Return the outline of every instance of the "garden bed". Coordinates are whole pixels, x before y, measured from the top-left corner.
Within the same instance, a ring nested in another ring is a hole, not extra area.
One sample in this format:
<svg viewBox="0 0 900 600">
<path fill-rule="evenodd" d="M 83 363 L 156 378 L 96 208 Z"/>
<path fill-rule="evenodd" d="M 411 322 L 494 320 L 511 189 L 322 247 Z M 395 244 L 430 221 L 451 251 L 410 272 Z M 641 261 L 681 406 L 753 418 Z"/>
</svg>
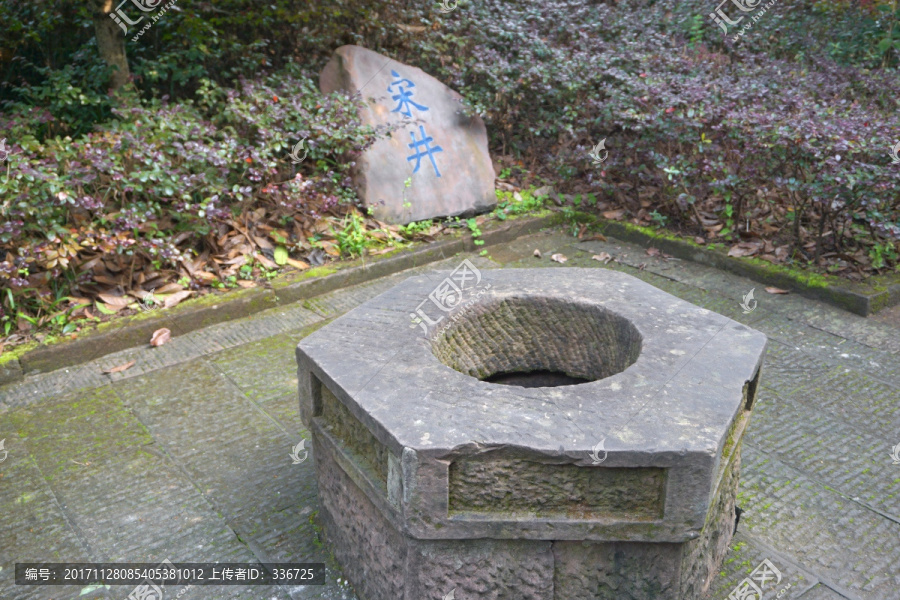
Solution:
<svg viewBox="0 0 900 600">
<path fill-rule="evenodd" d="M 340 2 L 303 3 L 281 0 L 262 6 L 231 0 L 169 11 L 140 40 L 124 42 L 131 80 L 111 95 L 112 73 L 97 52 L 90 6 L 72 0 L 54 0 L 39 7 L 25 4 L 0 8 L 0 29 L 11 34 L 0 43 L 0 135 L 10 152 L 0 173 L 0 350 L 77 333 L 90 323 L 226 289 L 263 288 L 283 271 L 326 267 L 333 260 L 392 251 L 410 241 L 431 241 L 459 226 L 476 235 L 484 219 L 393 227 L 373 221 L 359 204 L 346 175 L 355 158 L 384 132 L 362 127 L 356 116 L 357 98 L 319 93 L 315 76 L 336 47 L 357 43 L 423 69 L 464 94 L 467 110 L 484 116 L 506 206 L 529 205 L 521 190 L 551 183 L 555 204 L 625 224 L 653 228 L 770 265 L 755 271 L 788 284 L 797 269 L 836 278 L 834 288 L 872 289 L 871 300 L 854 300 L 845 306 L 865 314 L 892 297 L 890 278 L 900 263 L 900 167 L 889 158 L 900 124 L 899 32 L 897 0 L 776 3 L 743 35 L 723 33 L 707 16 L 712 8 L 706 0 L 669 4 L 648 1 L 519 3 L 505 0 L 463 4 L 445 15 L 429 5 L 391 2 L 347 8 Z M 589 155 L 602 139 L 609 154 L 601 162 Z M 307 155 L 299 164 L 291 156 L 301 138 Z"/>
</svg>

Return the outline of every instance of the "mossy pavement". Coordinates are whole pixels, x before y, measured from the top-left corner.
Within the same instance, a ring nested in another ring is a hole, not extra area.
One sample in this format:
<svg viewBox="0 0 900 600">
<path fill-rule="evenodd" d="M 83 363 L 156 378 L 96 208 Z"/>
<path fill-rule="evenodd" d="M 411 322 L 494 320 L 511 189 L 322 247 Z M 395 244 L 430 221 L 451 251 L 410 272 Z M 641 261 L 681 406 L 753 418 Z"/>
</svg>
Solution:
<svg viewBox="0 0 900 600">
<path fill-rule="evenodd" d="M 328 569 L 327 586 L 285 587 L 217 586 L 167 589 L 165 598 L 196 599 L 351 599 L 355 597 L 318 537 L 314 516 L 319 508 L 311 454 L 301 464 L 292 464 L 291 448 L 308 436 L 298 417 L 294 347 L 303 336 L 416 272 L 455 267 L 464 255 L 484 270 L 496 267 L 612 268 L 626 272 L 682 298 L 766 332 L 770 341 L 756 407 L 744 440 L 739 504 L 744 511 L 735 541 L 708 597 L 721 600 L 765 558 L 781 571 L 781 582 L 766 584 L 764 598 L 815 600 L 898 600 L 900 591 L 900 465 L 892 465 L 891 448 L 900 443 L 900 319 L 894 311 L 867 319 L 800 295 L 766 295 L 763 284 L 693 262 L 649 256 L 642 247 L 614 240 L 581 242 L 557 228 L 489 247 L 485 257 L 470 253 L 200 329 L 182 331 L 173 324 L 173 340 L 159 348 L 135 347 L 0 388 L 0 437 L 8 454 L 0 466 L 0 599 L 126 599 L 132 586 L 103 588 L 14 586 L 15 562 L 161 562 L 326 562 Z M 757 307 L 746 315 L 739 304 L 750 288 L 756 288 Z M 604 251 L 618 260 L 605 264 L 591 257 Z M 133 361 L 134 367 L 107 375 L 102 371 Z M 569 258 L 562 264 L 549 260 L 557 252 Z M 502 590 L 492 590 L 484 598 L 505 598 Z"/>
</svg>

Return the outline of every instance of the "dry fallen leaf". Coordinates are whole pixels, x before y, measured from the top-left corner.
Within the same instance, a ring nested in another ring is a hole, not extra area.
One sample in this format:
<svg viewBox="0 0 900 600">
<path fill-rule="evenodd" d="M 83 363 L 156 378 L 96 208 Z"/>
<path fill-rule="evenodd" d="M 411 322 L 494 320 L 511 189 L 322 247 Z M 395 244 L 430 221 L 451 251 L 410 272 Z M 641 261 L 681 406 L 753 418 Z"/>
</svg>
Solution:
<svg viewBox="0 0 900 600">
<path fill-rule="evenodd" d="M 286 259 L 287 264 L 295 268 L 300 270 L 304 270 L 310 268 L 309 264 L 303 261 L 290 258 Z"/>
<path fill-rule="evenodd" d="M 560 263 L 564 263 L 568 260 L 567 257 L 562 254 L 556 253 L 558 254 L 555 254 L 551 255 L 551 260 Z"/>
<path fill-rule="evenodd" d="M 102 372 L 107 374 L 123 372 L 136 364 L 136 360 L 132 360 L 127 363 L 108 369 L 103 370 Z"/>
<path fill-rule="evenodd" d="M 162 345 L 166 343 L 170 340 L 171 335 L 171 331 L 167 328 L 161 328 L 163 329 L 156 330 L 153 334 L 150 342 L 151 346 L 157 347 Z"/>
<path fill-rule="evenodd" d="M 115 286 L 119 285 L 120 281 L 118 279 L 106 276 L 101 273 L 95 273 L 93 277 L 96 282 L 101 283 L 106 285 Z"/>
<path fill-rule="evenodd" d="M 182 285 L 175 283 L 167 283 L 155 291 L 156 294 L 164 294 L 173 293 L 184 289 Z"/>
<path fill-rule="evenodd" d="M 592 259 L 602 262 L 607 265 L 613 258 L 609 253 L 603 252 L 599 254 L 592 256 Z"/>
<path fill-rule="evenodd" d="M 766 286 L 765 291 L 771 294 L 790 294 L 789 290 L 786 290 L 774 287 L 767 287 Z"/>
<path fill-rule="evenodd" d="M 135 289 L 128 292 L 128 295 L 140 301 L 147 301 L 152 304 L 157 298 L 153 291 L 147 291 L 140 289 Z"/>
<path fill-rule="evenodd" d="M 606 242 L 609 240 L 602 234 L 597 233 L 585 239 L 584 241 L 601 241 Z"/>
<path fill-rule="evenodd" d="M 97 295 L 106 305 L 109 308 L 116 311 L 123 309 L 134 301 L 128 297 L 120 297 L 102 293 Z"/>
<path fill-rule="evenodd" d="M 165 308 L 170 308 L 176 306 L 180 302 L 194 293 L 191 291 L 181 291 L 170 295 L 166 296 L 162 303 Z"/>
<path fill-rule="evenodd" d="M 262 249 L 274 250 L 274 245 L 266 239 L 262 237 L 253 236 L 253 241 L 255 241 L 258 246 Z"/>
<path fill-rule="evenodd" d="M 269 259 L 261 253 L 254 253 L 254 259 L 264 266 L 269 269 L 277 269 L 278 267 L 275 262 Z"/>
<path fill-rule="evenodd" d="M 542 258 L 542 254 L 539 249 L 535 249 L 533 255 L 538 258 Z"/>
<path fill-rule="evenodd" d="M 428 27 L 422 26 L 402 24 L 395 24 L 398 28 L 408 33 L 420 33 L 426 31 Z"/>
<path fill-rule="evenodd" d="M 248 280 L 238 280 L 237 283 L 241 288 L 245 288 L 245 289 L 257 287 L 257 285 L 254 281 Z"/>
<path fill-rule="evenodd" d="M 192 274 L 194 278 L 203 282 L 207 284 L 218 282 L 218 277 L 213 273 L 205 271 L 196 271 Z"/>
<path fill-rule="evenodd" d="M 728 256 L 738 257 L 747 256 L 751 256 L 759 252 L 761 245 L 747 242 L 742 242 L 729 249 Z"/>
<path fill-rule="evenodd" d="M 239 255 L 224 261 L 223 260 L 222 264 L 229 265 L 237 265 L 239 266 L 245 264 L 247 260 L 247 255 Z"/>
</svg>

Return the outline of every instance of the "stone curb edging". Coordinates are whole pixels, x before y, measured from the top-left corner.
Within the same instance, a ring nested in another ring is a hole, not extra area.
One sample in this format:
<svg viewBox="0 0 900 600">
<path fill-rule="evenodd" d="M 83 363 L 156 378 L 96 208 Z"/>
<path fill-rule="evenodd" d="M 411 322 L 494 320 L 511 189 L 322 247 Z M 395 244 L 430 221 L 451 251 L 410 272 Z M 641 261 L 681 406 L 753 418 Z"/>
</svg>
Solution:
<svg viewBox="0 0 900 600">
<path fill-rule="evenodd" d="M 716 249 L 701 247 L 682 240 L 654 236 L 618 222 L 605 220 L 584 212 L 577 212 L 577 220 L 595 224 L 602 233 L 611 237 L 645 247 L 652 246 L 675 257 L 721 269 L 769 285 L 789 289 L 807 297 L 820 300 L 861 316 L 867 317 L 882 309 L 900 304 L 900 276 L 893 274 L 874 276 L 863 282 L 858 283 L 810 273 L 806 281 L 802 279 L 803 271 L 774 271 L 744 259 L 728 256 L 726 252 Z M 811 283 L 813 277 L 827 281 L 827 285 L 815 285 Z"/>
<path fill-rule="evenodd" d="M 561 215 L 555 213 L 536 217 L 503 221 L 499 226 L 485 229 L 479 239 L 484 240 L 484 246 L 476 246 L 473 237 L 466 231 L 461 238 L 436 242 L 372 261 L 359 260 L 326 266 L 337 270 L 321 277 L 304 277 L 304 271 L 281 281 L 276 279 L 270 288 L 258 288 L 231 291 L 216 303 L 213 295 L 203 296 L 205 302 L 187 302 L 156 316 L 137 315 L 108 323 L 102 331 L 90 331 L 75 339 L 40 346 L 0 365 L 0 386 L 22 380 L 26 374 L 45 372 L 80 364 L 122 350 L 148 344 L 153 332 L 162 327 L 169 327 L 175 336 L 229 320 L 245 317 L 281 304 L 296 302 L 349 286 L 369 281 L 466 252 L 506 242 L 561 222 Z"/>
<path fill-rule="evenodd" d="M 0 365 L 0 386 L 22 380 L 26 374 L 50 371 L 83 363 L 105 355 L 146 344 L 155 330 L 168 325 L 175 336 L 233 319 L 245 317 L 281 304 L 294 302 L 447 258 L 456 254 L 500 244 L 564 221 L 565 217 L 558 210 L 549 215 L 504 221 L 498 226 L 485 229 L 480 238 L 485 244 L 477 247 L 468 231 L 461 238 L 440 241 L 368 262 L 360 260 L 333 265 L 336 271 L 320 277 L 305 278 L 303 273 L 273 283 L 272 287 L 232 291 L 214 303 L 215 297 L 207 294 L 205 303 L 186 302 L 157 317 L 143 318 L 131 317 L 109 323 L 104 331 L 92 331 L 74 340 L 40 346 Z M 880 310 L 900 303 L 900 276 L 890 275 L 877 276 L 858 284 L 842 281 L 824 286 L 814 286 L 798 277 L 802 273 L 773 272 L 760 265 L 729 256 L 723 251 L 693 245 L 685 241 L 654 236 L 615 221 L 608 221 L 578 210 L 574 215 L 579 222 L 595 224 L 602 233 L 614 238 L 646 247 L 652 246 L 676 257 L 717 268 L 767 284 L 793 290 L 804 296 L 824 301 L 859 315 L 868 316 Z"/>
</svg>

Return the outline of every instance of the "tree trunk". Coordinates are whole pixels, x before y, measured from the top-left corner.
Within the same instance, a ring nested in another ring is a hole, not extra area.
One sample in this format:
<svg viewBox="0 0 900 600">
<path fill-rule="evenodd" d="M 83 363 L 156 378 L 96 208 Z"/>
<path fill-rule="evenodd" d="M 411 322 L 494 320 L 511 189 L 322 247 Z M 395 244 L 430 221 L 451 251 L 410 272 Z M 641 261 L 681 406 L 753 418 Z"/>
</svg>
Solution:
<svg viewBox="0 0 900 600">
<path fill-rule="evenodd" d="M 113 10 L 113 0 L 91 0 L 93 7 L 93 17 L 98 48 L 101 57 L 113 70 L 110 82 L 111 91 L 115 92 L 130 81 L 130 71 L 125 50 L 124 36 L 120 27 L 109 15 Z"/>
</svg>

